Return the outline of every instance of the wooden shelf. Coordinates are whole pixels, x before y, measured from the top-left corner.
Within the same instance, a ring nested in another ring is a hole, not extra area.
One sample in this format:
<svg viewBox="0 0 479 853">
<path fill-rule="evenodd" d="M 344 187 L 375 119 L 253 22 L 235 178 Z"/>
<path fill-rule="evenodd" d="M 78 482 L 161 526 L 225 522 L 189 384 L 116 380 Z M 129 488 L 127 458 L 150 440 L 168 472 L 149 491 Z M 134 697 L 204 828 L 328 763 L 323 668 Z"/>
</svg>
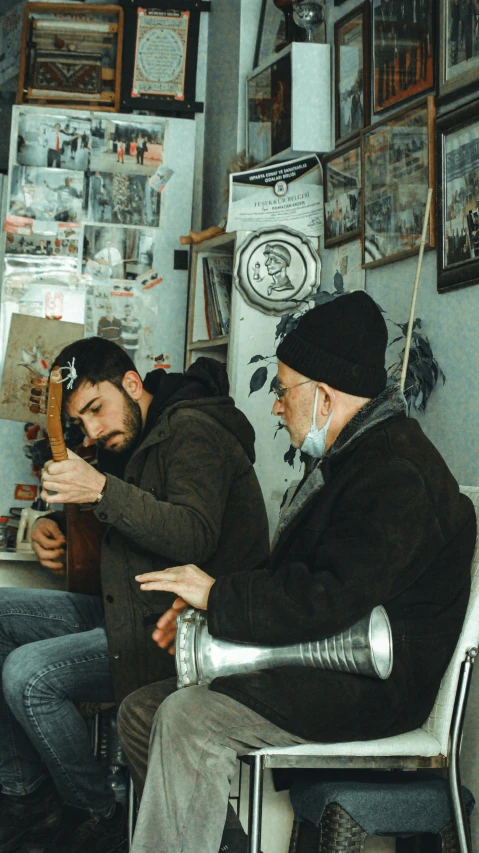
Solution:
<svg viewBox="0 0 479 853">
<path fill-rule="evenodd" d="M 205 286 L 203 274 L 203 261 L 204 257 L 216 258 L 216 263 L 221 264 L 224 256 L 230 258 L 233 264 L 236 239 L 236 232 L 219 234 L 215 237 L 192 246 L 190 275 L 189 280 L 188 321 L 185 359 L 186 367 L 190 366 L 200 352 L 209 357 L 226 363 L 230 334 L 225 334 L 212 338 L 208 338 L 208 333 L 212 325 L 205 316 Z M 224 323 L 215 323 L 215 329 L 218 325 L 223 330 L 229 327 Z"/>
<path fill-rule="evenodd" d="M 229 341 L 229 334 L 224 336 L 219 336 L 215 338 L 206 340 L 201 340 L 189 343 L 186 348 L 190 351 L 200 349 L 204 349 L 217 346 L 227 345 Z"/>
</svg>

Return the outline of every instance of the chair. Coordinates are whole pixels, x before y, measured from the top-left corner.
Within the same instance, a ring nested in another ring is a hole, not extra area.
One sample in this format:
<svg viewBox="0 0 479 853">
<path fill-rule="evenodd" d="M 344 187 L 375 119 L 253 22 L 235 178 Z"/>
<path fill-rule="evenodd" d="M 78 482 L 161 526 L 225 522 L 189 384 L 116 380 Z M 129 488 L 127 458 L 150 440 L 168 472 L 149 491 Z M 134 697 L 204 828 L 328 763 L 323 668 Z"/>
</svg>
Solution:
<svg viewBox="0 0 479 853">
<path fill-rule="evenodd" d="M 402 770 L 411 771 L 444 768 L 448 777 L 460 853 L 472 853 L 471 840 L 461 790 L 459 759 L 462 732 L 471 677 L 479 639 L 479 537 L 471 568 L 471 593 L 463 628 L 454 654 L 444 676 L 432 711 L 428 719 L 420 728 L 397 736 L 375 740 L 329 744 L 313 743 L 288 747 L 268 747 L 253 751 L 242 757 L 250 766 L 249 811 L 249 853 L 260 853 L 263 780 L 264 768 L 322 768 L 376 770 Z M 461 491 L 471 498 L 479 518 L 479 487 L 461 487 Z"/>
</svg>

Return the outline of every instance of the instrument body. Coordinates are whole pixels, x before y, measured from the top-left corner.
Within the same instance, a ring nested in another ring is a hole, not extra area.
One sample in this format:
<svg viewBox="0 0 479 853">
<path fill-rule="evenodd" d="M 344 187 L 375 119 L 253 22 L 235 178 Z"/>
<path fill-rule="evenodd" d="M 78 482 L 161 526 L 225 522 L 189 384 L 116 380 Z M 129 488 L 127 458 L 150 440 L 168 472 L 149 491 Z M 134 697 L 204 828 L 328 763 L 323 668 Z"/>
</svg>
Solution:
<svg viewBox="0 0 479 853">
<path fill-rule="evenodd" d="M 382 679 L 388 678 L 392 669 L 393 657 L 391 628 L 385 608 L 378 606 L 345 632 L 323 640 L 282 646 L 262 646 L 224 641 L 212 637 L 208 631 L 206 613 L 189 607 L 177 617 L 177 631 L 175 645 L 175 656 L 179 688 L 199 684 L 208 684 L 216 677 L 284 666 L 300 666 L 339 671 Z"/>
<path fill-rule="evenodd" d="M 101 543 L 105 530 L 105 525 L 98 520 L 91 509 L 82 508 L 79 504 L 64 504 L 67 523 L 66 564 L 66 582 L 68 591 L 96 595 L 101 595 L 101 578 L 100 574 L 101 558 Z M 63 435 L 61 420 L 62 390 L 62 379 L 60 371 L 55 366 L 50 375 L 47 409 L 47 431 L 54 461 L 62 461 L 68 458 L 67 450 Z"/>
</svg>

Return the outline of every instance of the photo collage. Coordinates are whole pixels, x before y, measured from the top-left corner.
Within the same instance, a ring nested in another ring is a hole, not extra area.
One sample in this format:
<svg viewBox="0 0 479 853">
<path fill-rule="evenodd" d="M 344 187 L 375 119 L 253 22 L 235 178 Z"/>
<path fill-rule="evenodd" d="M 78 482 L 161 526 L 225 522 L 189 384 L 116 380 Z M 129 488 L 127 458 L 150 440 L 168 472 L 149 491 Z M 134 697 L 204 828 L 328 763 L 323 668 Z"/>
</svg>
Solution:
<svg viewBox="0 0 479 853">
<path fill-rule="evenodd" d="M 8 321 L 13 313 L 65 318 L 84 319 L 84 336 L 98 335 L 117 342 L 132 356 L 141 374 L 158 365 L 158 354 L 163 366 L 168 357 L 155 351 L 153 328 L 159 300 L 153 289 L 162 282 L 161 271 L 155 269 L 155 238 L 161 225 L 161 192 L 172 174 L 165 160 L 168 120 L 149 116 L 105 114 L 24 107 L 15 108 L 12 132 L 16 161 L 11 171 L 7 205 L 5 262 L 4 315 Z"/>
</svg>

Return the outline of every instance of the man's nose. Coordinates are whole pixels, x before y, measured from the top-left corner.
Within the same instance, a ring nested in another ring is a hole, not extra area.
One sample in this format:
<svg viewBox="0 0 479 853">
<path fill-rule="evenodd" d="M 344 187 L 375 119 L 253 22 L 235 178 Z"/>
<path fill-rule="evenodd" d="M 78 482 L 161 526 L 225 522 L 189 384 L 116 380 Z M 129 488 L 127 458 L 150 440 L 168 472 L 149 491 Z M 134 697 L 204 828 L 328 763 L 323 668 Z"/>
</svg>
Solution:
<svg viewBox="0 0 479 853">
<path fill-rule="evenodd" d="M 87 436 L 90 440 L 95 441 L 99 439 L 102 433 L 102 429 L 100 425 L 95 425 L 90 423 L 84 423 L 82 426 L 83 431 Z"/>
<path fill-rule="evenodd" d="M 277 416 L 281 414 L 282 412 L 282 405 L 280 401 L 276 398 L 273 405 L 271 413 L 272 415 Z"/>
</svg>

